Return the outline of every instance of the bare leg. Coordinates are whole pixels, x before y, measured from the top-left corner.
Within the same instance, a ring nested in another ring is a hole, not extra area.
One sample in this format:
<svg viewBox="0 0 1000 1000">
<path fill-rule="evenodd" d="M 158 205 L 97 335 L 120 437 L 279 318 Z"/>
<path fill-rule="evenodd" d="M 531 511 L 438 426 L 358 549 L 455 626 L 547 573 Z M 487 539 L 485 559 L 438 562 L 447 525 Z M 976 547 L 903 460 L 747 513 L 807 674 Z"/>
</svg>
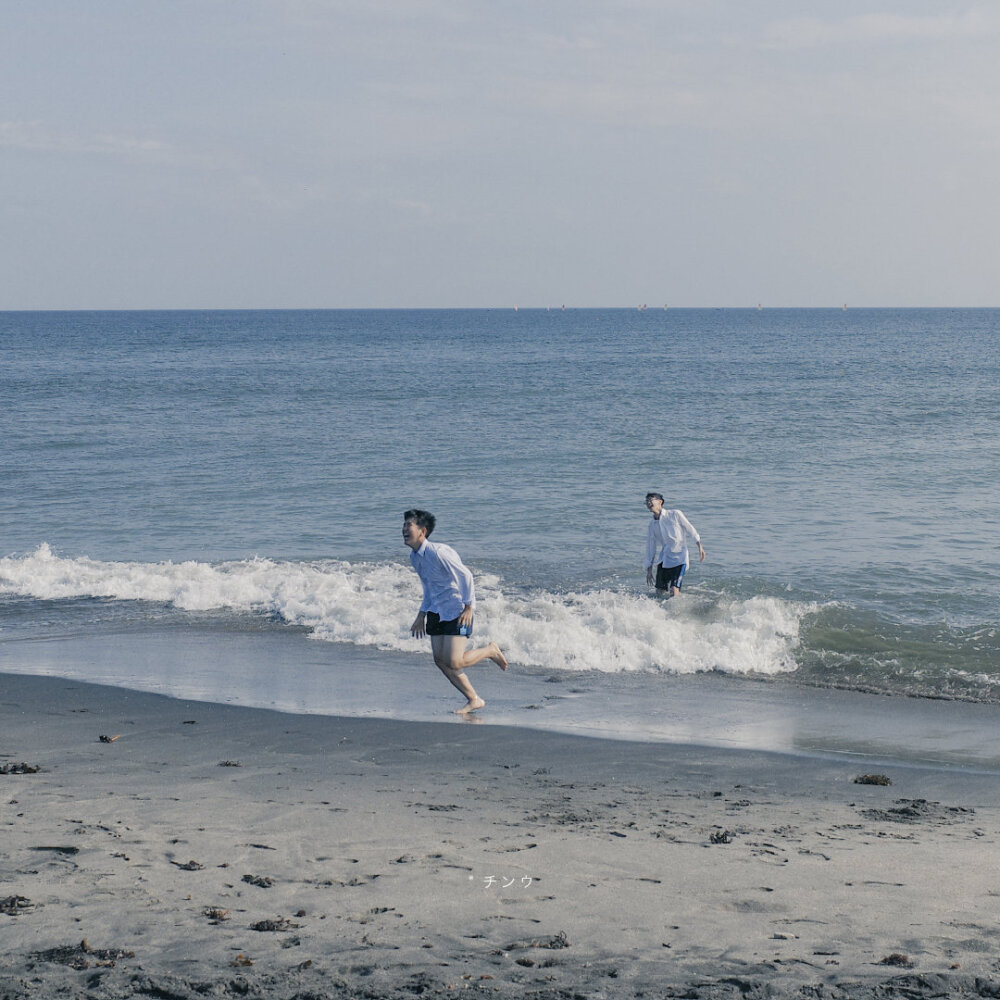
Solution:
<svg viewBox="0 0 1000 1000">
<path fill-rule="evenodd" d="M 471 650 L 467 649 L 468 638 L 459 636 L 431 636 L 432 647 L 436 664 L 452 685 L 466 696 L 467 704 L 457 711 L 457 714 L 465 714 L 485 707 L 485 702 L 475 691 L 464 672 L 468 668 L 488 658 L 497 664 L 503 670 L 507 670 L 507 662 L 496 643 L 492 643 L 487 646 Z"/>
<path fill-rule="evenodd" d="M 507 671 L 508 663 L 497 643 L 493 642 L 486 646 L 464 651 L 461 661 L 461 668 L 465 669 L 478 663 L 485 659 L 489 659 L 503 670 Z"/>
<path fill-rule="evenodd" d="M 455 710 L 455 714 L 460 714 L 464 715 L 479 710 L 485 706 L 485 701 L 476 693 L 465 674 L 439 665 L 441 671 L 453 686 L 464 694 L 467 700 L 463 707 Z"/>
</svg>

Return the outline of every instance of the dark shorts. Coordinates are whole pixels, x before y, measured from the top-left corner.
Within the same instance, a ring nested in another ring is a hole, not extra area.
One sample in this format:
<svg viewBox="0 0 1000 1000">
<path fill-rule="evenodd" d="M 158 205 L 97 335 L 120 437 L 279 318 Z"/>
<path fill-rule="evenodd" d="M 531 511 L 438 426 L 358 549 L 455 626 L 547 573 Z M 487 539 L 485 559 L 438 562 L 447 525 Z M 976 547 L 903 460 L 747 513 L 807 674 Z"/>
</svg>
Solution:
<svg viewBox="0 0 1000 1000">
<path fill-rule="evenodd" d="M 686 565 L 682 564 L 674 567 L 668 567 L 658 566 L 656 574 L 655 587 L 660 590 L 667 590 L 673 587 L 680 589 L 682 585 L 682 581 L 686 570 Z"/>
<path fill-rule="evenodd" d="M 459 624 L 459 618 L 442 621 L 436 612 L 427 612 L 425 623 L 426 633 L 431 636 L 437 635 L 456 636 L 472 636 L 473 624 L 463 626 Z"/>
</svg>

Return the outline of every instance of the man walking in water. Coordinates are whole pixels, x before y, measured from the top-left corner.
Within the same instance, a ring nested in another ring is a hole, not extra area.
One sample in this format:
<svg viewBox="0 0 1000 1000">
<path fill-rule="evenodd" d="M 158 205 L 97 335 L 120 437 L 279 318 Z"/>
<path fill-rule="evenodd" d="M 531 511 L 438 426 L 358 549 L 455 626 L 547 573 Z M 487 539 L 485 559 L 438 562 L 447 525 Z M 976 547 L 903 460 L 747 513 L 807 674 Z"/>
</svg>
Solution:
<svg viewBox="0 0 1000 1000">
<path fill-rule="evenodd" d="M 699 534 L 681 511 L 676 509 L 664 510 L 664 497 L 658 493 L 647 493 L 646 505 L 653 515 L 648 529 L 645 560 L 647 583 L 655 586 L 658 591 L 666 591 L 669 597 L 678 596 L 689 561 L 686 538 L 689 534 L 697 544 L 700 561 L 704 561 L 706 556 Z M 655 580 L 653 569 L 656 565 Z"/>
<path fill-rule="evenodd" d="M 472 631 L 475 600 L 473 576 L 454 549 L 444 543 L 431 543 L 427 539 L 434 529 L 437 520 L 429 512 L 412 508 L 404 513 L 403 541 L 411 549 L 410 560 L 420 579 L 423 589 L 423 600 L 410 632 L 415 637 L 430 636 L 435 663 L 453 686 L 467 698 L 467 704 L 455 712 L 464 715 L 485 707 L 485 702 L 476 692 L 463 671 L 485 659 L 490 659 L 503 670 L 507 670 L 508 663 L 496 642 L 473 650 L 466 649 Z"/>
</svg>

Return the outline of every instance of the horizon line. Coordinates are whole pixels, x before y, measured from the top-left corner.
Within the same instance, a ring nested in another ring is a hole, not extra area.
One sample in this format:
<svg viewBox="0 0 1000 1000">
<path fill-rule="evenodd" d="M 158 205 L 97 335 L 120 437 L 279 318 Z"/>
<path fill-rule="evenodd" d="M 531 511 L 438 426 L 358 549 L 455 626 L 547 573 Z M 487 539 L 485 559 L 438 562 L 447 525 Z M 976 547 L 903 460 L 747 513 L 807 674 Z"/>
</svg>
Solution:
<svg viewBox="0 0 1000 1000">
<path fill-rule="evenodd" d="M 851 305 L 845 303 L 838 305 L 668 305 L 630 305 L 582 306 L 578 305 L 538 306 L 533 305 L 443 306 L 195 306 L 25 307 L 0 308 L 0 314 L 22 313 L 119 312 L 444 312 L 450 311 L 513 312 L 625 311 L 630 312 L 707 311 L 790 311 L 794 310 L 831 311 L 886 310 L 984 310 L 999 309 L 998 305 Z"/>
</svg>

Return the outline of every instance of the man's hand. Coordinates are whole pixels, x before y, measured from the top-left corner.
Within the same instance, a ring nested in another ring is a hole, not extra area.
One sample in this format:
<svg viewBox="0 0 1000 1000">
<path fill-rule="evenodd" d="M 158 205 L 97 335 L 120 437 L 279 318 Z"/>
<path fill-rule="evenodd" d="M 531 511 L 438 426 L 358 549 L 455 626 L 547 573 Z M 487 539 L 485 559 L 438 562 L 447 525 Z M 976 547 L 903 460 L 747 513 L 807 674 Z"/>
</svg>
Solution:
<svg viewBox="0 0 1000 1000">
<path fill-rule="evenodd" d="M 700 541 L 698 542 L 699 560 L 704 563 L 706 557 L 706 553 Z"/>
<path fill-rule="evenodd" d="M 416 638 L 423 638 L 426 634 L 425 626 L 426 616 L 424 612 L 419 612 L 410 629 L 412 635 Z"/>
<path fill-rule="evenodd" d="M 471 605 L 465 605 L 461 614 L 458 620 L 460 626 L 468 627 L 472 624 L 473 618 L 473 609 Z"/>
<path fill-rule="evenodd" d="M 654 585 L 655 581 L 654 574 L 654 567 L 649 567 L 646 572 L 646 580 L 648 585 Z"/>
</svg>

